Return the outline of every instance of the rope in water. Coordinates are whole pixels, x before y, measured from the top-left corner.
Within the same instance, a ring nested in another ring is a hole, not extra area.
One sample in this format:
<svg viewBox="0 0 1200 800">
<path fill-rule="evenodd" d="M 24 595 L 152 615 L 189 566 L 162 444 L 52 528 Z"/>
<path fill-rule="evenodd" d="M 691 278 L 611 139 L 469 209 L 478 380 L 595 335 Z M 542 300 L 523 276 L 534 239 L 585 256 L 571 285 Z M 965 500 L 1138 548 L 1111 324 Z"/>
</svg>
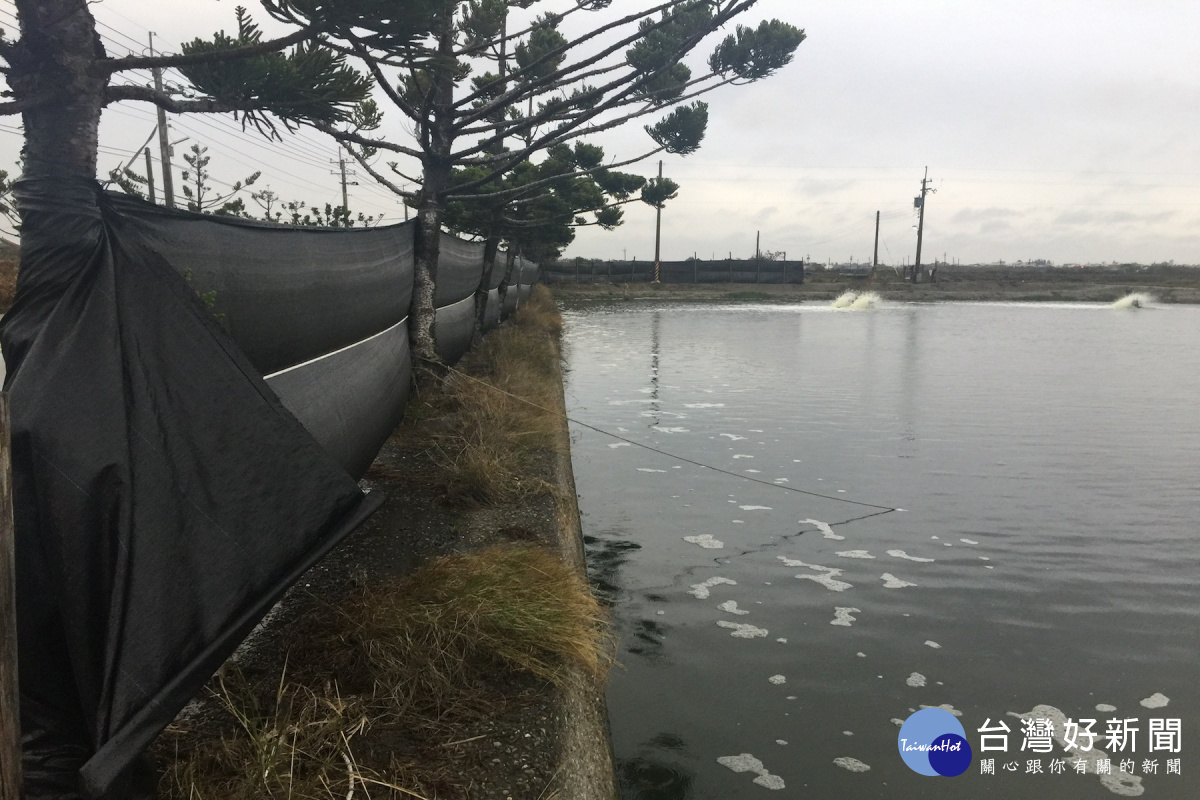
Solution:
<svg viewBox="0 0 1200 800">
<path fill-rule="evenodd" d="M 448 371 L 545 412 L 562 418 L 582 427 L 654 453 L 721 474 L 778 489 L 800 494 L 868 508 L 880 509 L 877 513 L 865 515 L 854 519 L 859 520 L 898 511 L 898 508 L 863 502 L 784 485 L 741 474 L 675 454 L 628 438 L 574 418 L 562 412 L 544 407 L 485 381 L 476 378 L 452 367 L 439 365 Z"/>
</svg>

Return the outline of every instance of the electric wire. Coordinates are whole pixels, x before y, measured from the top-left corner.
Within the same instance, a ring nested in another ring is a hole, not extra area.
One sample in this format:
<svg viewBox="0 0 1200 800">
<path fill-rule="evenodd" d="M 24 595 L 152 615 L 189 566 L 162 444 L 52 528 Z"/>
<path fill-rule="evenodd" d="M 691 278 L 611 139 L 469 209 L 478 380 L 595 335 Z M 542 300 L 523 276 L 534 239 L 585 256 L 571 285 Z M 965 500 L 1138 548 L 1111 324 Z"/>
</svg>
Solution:
<svg viewBox="0 0 1200 800">
<path fill-rule="evenodd" d="M 565 413 L 545 407 L 446 365 L 437 365 L 452 373 L 545 412 L 562 418 L 572 423 L 601 434 L 660 455 L 731 477 L 790 492 L 878 510 L 879 511 L 854 519 L 864 519 L 898 511 L 899 508 L 863 502 L 770 482 L 759 478 L 751 477 L 672 453 L 617 434 L 574 418 Z"/>
</svg>

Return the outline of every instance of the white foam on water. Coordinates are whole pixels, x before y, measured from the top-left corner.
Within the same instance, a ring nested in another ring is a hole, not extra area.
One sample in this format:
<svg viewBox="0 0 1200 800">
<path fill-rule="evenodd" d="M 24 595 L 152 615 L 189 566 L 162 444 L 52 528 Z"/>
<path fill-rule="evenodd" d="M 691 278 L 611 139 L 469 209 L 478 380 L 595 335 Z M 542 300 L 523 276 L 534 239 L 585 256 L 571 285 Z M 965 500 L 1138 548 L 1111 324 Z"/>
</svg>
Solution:
<svg viewBox="0 0 1200 800">
<path fill-rule="evenodd" d="M 656 615 L 663 616 L 666 612 L 663 610 L 658 610 L 657 612 L 656 610 Z"/>
<path fill-rule="evenodd" d="M 796 696 L 788 696 L 787 695 L 786 700 L 791 701 L 798 699 L 798 697 Z"/>
<path fill-rule="evenodd" d="M 734 600 L 730 600 L 716 606 L 718 609 L 730 614 L 739 615 L 747 615 L 751 612 L 738 608 L 738 602 Z"/>
<path fill-rule="evenodd" d="M 753 455 L 745 454 L 736 454 L 731 457 L 737 459 L 753 459 L 754 457 Z"/>
<path fill-rule="evenodd" d="M 810 580 L 823 586 L 831 591 L 841 592 L 853 587 L 852 584 L 837 580 L 829 573 L 824 573 L 820 575 L 797 575 L 796 578 Z"/>
<path fill-rule="evenodd" d="M 978 559 L 984 561 L 990 561 L 990 558 L 985 556 L 979 556 Z"/>
<path fill-rule="evenodd" d="M 1161 693 L 1156 692 L 1151 696 L 1140 701 L 1141 706 L 1151 709 L 1161 708 L 1167 706 L 1170 699 Z"/>
<path fill-rule="evenodd" d="M 781 674 L 777 674 L 772 676 L 768 679 L 771 684 L 777 685 L 781 685 L 786 683 L 786 677 Z"/>
<path fill-rule="evenodd" d="M 631 447 L 632 445 L 626 442 L 621 442 L 619 443 L 610 444 L 607 446 L 611 449 L 614 449 L 622 447 Z"/>
<path fill-rule="evenodd" d="M 787 638 L 781 638 L 783 637 L 775 639 L 777 642 L 782 644 L 786 644 L 788 642 Z"/>
<path fill-rule="evenodd" d="M 931 538 L 933 540 L 939 540 L 939 537 L 936 535 L 931 535 L 930 539 Z"/>
<path fill-rule="evenodd" d="M 867 550 L 850 550 L 837 552 L 836 551 L 835 555 L 846 558 L 863 559 L 875 559 L 875 556 L 871 555 Z"/>
<path fill-rule="evenodd" d="M 664 473 L 668 472 L 665 470 L 649 468 L 637 468 L 637 471 L 647 473 Z"/>
<path fill-rule="evenodd" d="M 1158 299 L 1151 294 L 1134 292 L 1124 296 L 1112 303 L 1111 307 L 1115 309 L 1136 309 L 1148 307 Z"/>
<path fill-rule="evenodd" d="M 935 561 L 935 559 L 912 556 L 901 550 L 888 550 L 887 554 L 892 557 L 904 559 L 915 562 L 926 563 L 931 563 Z"/>
<path fill-rule="evenodd" d="M 941 645 L 935 641 L 929 640 L 925 640 L 924 644 L 934 649 L 941 649 Z"/>
<path fill-rule="evenodd" d="M 742 520 L 735 519 L 731 521 L 734 524 L 744 524 L 744 520 Z"/>
<path fill-rule="evenodd" d="M 789 743 L 785 740 L 779 739 L 776 739 L 776 744 L 783 746 L 785 746 Z"/>
<path fill-rule="evenodd" d="M 619 432 L 626 433 L 624 432 L 629 432 L 629 430 L 622 427 L 618 427 L 617 430 Z"/>
<path fill-rule="evenodd" d="M 723 628 L 731 629 L 731 636 L 735 638 L 744 638 L 749 639 L 766 637 L 770 631 L 748 624 L 743 624 L 735 623 L 724 620 L 718 620 L 716 624 Z"/>
<path fill-rule="evenodd" d="M 856 655 L 858 657 L 865 658 L 866 654 L 862 652 L 857 652 Z"/>
<path fill-rule="evenodd" d="M 710 534 L 702 534 L 702 535 L 682 537 L 685 542 L 696 544 L 705 549 L 723 549 L 724 543 L 716 539 Z"/>
<path fill-rule="evenodd" d="M 762 471 L 755 469 L 747 469 L 743 472 L 750 473 L 759 473 Z"/>
<path fill-rule="evenodd" d="M 870 770 L 870 766 L 859 760 L 852 757 L 840 757 L 833 760 L 834 764 L 842 768 L 852 772 L 865 772 Z"/>
<path fill-rule="evenodd" d="M 690 404 L 684 404 L 684 408 L 695 409 L 718 408 L 725 408 L 725 403 L 692 403 Z"/>
<path fill-rule="evenodd" d="M 835 607 L 835 617 L 829 624 L 837 626 L 851 627 L 853 622 L 858 620 L 852 615 L 856 613 L 861 613 L 861 609 L 849 607 Z"/>
<path fill-rule="evenodd" d="M 953 543 L 947 542 L 943 542 L 943 546 L 950 547 L 954 546 L 953 545 Z"/>
<path fill-rule="evenodd" d="M 953 705 L 946 703 L 947 704 L 935 705 L 920 705 L 919 708 L 922 709 L 937 708 L 948 712 L 957 717 L 963 716 L 963 712 L 956 709 Z"/>
<path fill-rule="evenodd" d="M 1037 719 L 1045 719 L 1051 721 L 1053 740 L 1068 754 L 1072 767 L 1077 760 L 1085 761 L 1085 773 L 1098 775 L 1101 784 L 1114 795 L 1137 797 L 1145 792 L 1141 778 L 1120 770 L 1112 774 L 1099 774 L 1098 765 L 1100 760 L 1111 760 L 1109 754 L 1094 744 L 1091 750 L 1085 752 L 1078 748 L 1068 750 L 1065 735 L 1067 716 L 1060 710 L 1050 705 L 1038 705 L 1029 711 L 1022 713 L 1008 712 L 1008 715 L 1025 721 Z"/>
<path fill-rule="evenodd" d="M 891 718 L 890 721 L 898 727 L 903 727 L 905 720 L 897 718 Z"/>
<path fill-rule="evenodd" d="M 787 483 L 790 481 L 786 478 L 777 478 L 772 482 L 777 483 Z"/>
<path fill-rule="evenodd" d="M 835 540 L 843 540 L 846 538 L 835 533 L 829 524 L 812 518 L 808 518 L 798 521 L 802 524 L 810 524 L 815 526 L 818 530 L 822 532 L 824 538 Z"/>
<path fill-rule="evenodd" d="M 734 434 L 724 433 L 720 433 L 719 436 L 727 438 L 733 441 L 745 440 L 747 437 L 739 436 Z"/>
<path fill-rule="evenodd" d="M 831 304 L 831 308 L 849 308 L 854 302 L 857 297 L 857 293 L 852 291 L 845 291 L 839 295 Z"/>
<path fill-rule="evenodd" d="M 1115 712 L 1118 708 L 1114 705 L 1101 703 L 1096 705 L 1095 709 L 1103 713 Z"/>
<path fill-rule="evenodd" d="M 682 427 L 659 427 L 654 429 L 660 432 L 665 433 L 683 433 L 690 432 L 690 430 Z"/>
<path fill-rule="evenodd" d="M 652 398 L 640 398 L 642 399 L 618 400 L 612 400 L 608 401 L 608 405 L 620 406 L 646 404 L 654 402 Z"/>
<path fill-rule="evenodd" d="M 978 542 L 976 541 L 964 538 L 960 538 L 960 542 L 970 545 L 978 545 Z"/>
<path fill-rule="evenodd" d="M 926 677 L 914 671 L 906 680 L 907 685 L 914 688 L 926 687 Z"/>
<path fill-rule="evenodd" d="M 707 599 L 710 595 L 710 589 L 718 585 L 727 585 L 734 586 L 738 583 L 733 580 L 718 576 L 715 576 L 697 584 L 691 585 L 689 593 L 698 599 Z"/>
<path fill-rule="evenodd" d="M 676 469 L 682 469 L 682 465 L 675 465 L 671 468 Z"/>
<path fill-rule="evenodd" d="M 988 569 L 994 569 L 994 566 L 989 565 L 985 565 L 985 568 Z"/>
<path fill-rule="evenodd" d="M 746 511 L 763 510 L 773 510 L 772 507 L 763 506 L 759 505 L 739 505 L 739 509 Z"/>
<path fill-rule="evenodd" d="M 847 730 L 842 732 L 844 736 L 852 736 L 854 735 L 852 731 Z"/>
<path fill-rule="evenodd" d="M 885 573 L 880 577 L 884 582 L 884 588 L 891 589 L 897 589 L 916 586 L 917 584 L 901 580 L 890 573 Z"/>
<path fill-rule="evenodd" d="M 765 432 L 764 430 L 760 429 L 749 429 L 748 433 L 749 432 L 761 433 Z"/>
</svg>

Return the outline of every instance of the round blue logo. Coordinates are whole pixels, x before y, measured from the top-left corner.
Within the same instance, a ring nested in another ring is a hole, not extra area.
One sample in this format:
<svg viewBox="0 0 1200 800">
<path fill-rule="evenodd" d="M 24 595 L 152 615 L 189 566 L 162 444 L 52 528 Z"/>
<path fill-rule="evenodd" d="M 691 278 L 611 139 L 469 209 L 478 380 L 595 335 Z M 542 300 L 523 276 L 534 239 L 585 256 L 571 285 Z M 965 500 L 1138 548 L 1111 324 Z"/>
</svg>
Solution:
<svg viewBox="0 0 1200 800">
<path fill-rule="evenodd" d="M 916 712 L 908 717 L 901 728 L 898 737 L 899 752 L 906 765 L 920 775 L 953 777 L 962 774 L 970 766 L 973 753 L 965 737 L 965 730 L 955 716 L 941 708 L 927 708 Z"/>
</svg>

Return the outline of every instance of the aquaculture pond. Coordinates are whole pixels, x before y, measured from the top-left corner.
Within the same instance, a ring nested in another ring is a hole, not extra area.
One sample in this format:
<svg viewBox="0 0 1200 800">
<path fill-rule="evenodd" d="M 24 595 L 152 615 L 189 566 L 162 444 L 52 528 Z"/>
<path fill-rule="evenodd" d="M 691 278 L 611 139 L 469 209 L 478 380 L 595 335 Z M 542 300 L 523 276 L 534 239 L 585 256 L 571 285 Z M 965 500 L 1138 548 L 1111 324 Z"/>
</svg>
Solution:
<svg viewBox="0 0 1200 800">
<path fill-rule="evenodd" d="M 621 642 L 608 696 L 613 738 L 625 800 L 756 797 L 885 798 L 1200 797 L 1200 308 L 1183 306 L 1113 307 L 1073 304 L 859 304 L 854 305 L 611 306 L 567 313 L 567 401 L 572 424 L 573 459 L 592 578 L 611 604 Z M 917 774 L 900 755 L 901 724 L 924 708 L 940 708 L 961 726 L 972 752 L 965 772 L 955 777 Z"/>
</svg>

